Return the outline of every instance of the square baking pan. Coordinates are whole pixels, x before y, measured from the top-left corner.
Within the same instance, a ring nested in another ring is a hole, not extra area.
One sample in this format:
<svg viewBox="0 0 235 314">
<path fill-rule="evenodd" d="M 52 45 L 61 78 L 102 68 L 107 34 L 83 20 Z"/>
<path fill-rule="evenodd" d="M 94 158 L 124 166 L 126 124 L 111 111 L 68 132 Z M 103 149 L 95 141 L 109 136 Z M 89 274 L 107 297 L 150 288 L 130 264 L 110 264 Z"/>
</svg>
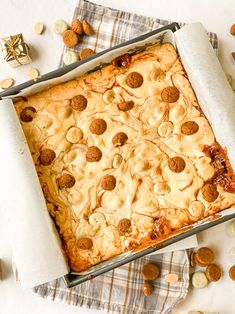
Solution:
<svg viewBox="0 0 235 314">
<path fill-rule="evenodd" d="M 86 271 L 79 273 L 70 272 L 68 275 L 64 276 L 64 280 L 67 286 L 68 287 L 72 287 L 84 282 L 134 260 L 156 251 L 162 248 L 186 238 L 204 230 L 233 218 L 235 218 L 235 209 L 229 208 L 210 216 L 205 219 L 175 231 L 170 237 L 157 243 L 151 244 L 151 247 L 140 247 L 131 251 L 126 252 L 91 267 Z M 36 81 L 32 80 L 11 88 L 0 93 L 0 99 L 5 98 L 14 98 L 20 95 L 23 90 L 36 86 L 40 83 L 45 89 L 52 84 L 47 80 L 55 79 L 61 82 L 60 77 L 76 69 L 87 67 L 91 64 L 90 71 L 94 71 L 101 67 L 107 65 L 110 61 L 104 57 L 109 53 L 117 53 L 121 48 L 122 52 L 120 54 L 127 52 L 135 53 L 143 50 L 150 45 L 157 42 L 162 42 L 164 35 L 167 31 L 176 32 L 180 27 L 176 22 L 169 25 L 140 36 L 124 43 L 96 54 L 96 55 L 84 60 L 72 64 L 56 70 L 42 76 Z M 144 40 L 145 44 L 141 44 Z"/>
</svg>

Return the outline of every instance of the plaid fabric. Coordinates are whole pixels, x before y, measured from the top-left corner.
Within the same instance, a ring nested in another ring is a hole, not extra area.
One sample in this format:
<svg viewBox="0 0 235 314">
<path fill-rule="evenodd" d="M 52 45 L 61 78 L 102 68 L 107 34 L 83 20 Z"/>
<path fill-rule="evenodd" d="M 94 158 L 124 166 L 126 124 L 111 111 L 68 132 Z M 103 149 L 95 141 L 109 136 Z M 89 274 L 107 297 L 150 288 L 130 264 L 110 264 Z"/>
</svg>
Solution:
<svg viewBox="0 0 235 314">
<path fill-rule="evenodd" d="M 176 251 L 176 252 L 159 255 L 148 256 L 118 268 L 94 279 L 71 289 L 67 289 L 64 284 L 63 280 L 60 279 L 34 288 L 34 292 L 38 294 L 42 297 L 57 301 L 61 301 L 72 305 L 98 309 L 112 313 L 133 313 L 137 314 L 160 313 L 170 313 L 177 303 L 186 297 L 189 283 L 189 263 L 187 252 L 183 251 Z M 82 49 L 88 47 L 93 49 L 97 52 L 106 49 L 150 31 L 172 23 L 173 22 L 152 18 L 146 17 L 101 6 L 84 0 L 80 0 L 79 4 L 75 10 L 74 17 L 88 20 L 96 31 L 95 35 L 90 37 L 84 36 L 81 44 L 70 50 L 78 52 Z M 140 272 L 144 264 L 150 261 L 158 264 L 161 270 L 161 275 L 159 279 L 154 282 L 154 294 L 145 298 L 143 291 L 143 280 Z M 176 273 L 179 277 L 179 281 L 174 284 L 169 284 L 164 280 L 164 276 L 169 273 Z M 207 33 L 214 49 L 217 51 L 217 36 L 213 33 Z M 60 66 L 64 65 L 61 57 Z M 64 47 L 63 54 L 68 48 Z M 185 24 L 180 23 L 181 26 Z"/>
<path fill-rule="evenodd" d="M 178 252 L 161 254 L 143 258 L 113 270 L 104 275 L 100 276 L 71 289 L 66 289 L 62 280 L 60 279 L 34 288 L 34 291 L 42 297 L 57 301 L 61 301 L 71 305 L 87 307 L 93 309 L 98 309 L 113 313 L 121 313 L 126 314 L 133 313 L 137 314 L 160 313 L 170 313 L 177 303 L 186 297 L 188 289 L 189 279 L 189 263 L 186 251 L 176 251 Z M 154 281 L 154 294 L 145 298 L 143 291 L 143 280 L 140 272 L 144 264 L 150 261 L 155 263 L 161 268 L 161 274 L 160 278 Z M 169 284 L 164 280 L 164 276 L 169 273 L 175 273 L 179 275 L 179 281 L 174 284 Z"/>
<path fill-rule="evenodd" d="M 156 29 L 172 23 L 172 21 L 170 21 L 154 18 L 147 17 L 127 12 L 109 8 L 84 0 L 80 0 L 80 1 L 74 12 L 74 17 L 83 20 L 90 22 L 96 32 L 94 36 L 83 36 L 81 43 L 72 49 L 70 48 L 64 47 L 62 57 L 60 61 L 60 66 L 63 66 L 63 54 L 68 50 L 78 52 L 84 48 L 91 48 L 98 52 L 107 49 L 124 42 Z M 217 35 L 214 33 L 208 33 L 209 39 L 213 47 L 217 53 L 218 45 Z M 180 26 L 186 25 L 183 23 L 179 23 Z"/>
</svg>

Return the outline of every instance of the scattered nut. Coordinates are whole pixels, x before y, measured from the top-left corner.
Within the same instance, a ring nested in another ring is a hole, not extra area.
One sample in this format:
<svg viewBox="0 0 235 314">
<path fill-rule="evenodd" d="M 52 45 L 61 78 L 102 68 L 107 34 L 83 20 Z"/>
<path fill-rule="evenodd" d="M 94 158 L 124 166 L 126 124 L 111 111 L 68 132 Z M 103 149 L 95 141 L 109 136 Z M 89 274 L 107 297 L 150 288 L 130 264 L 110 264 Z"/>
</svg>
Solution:
<svg viewBox="0 0 235 314">
<path fill-rule="evenodd" d="M 82 23 L 83 30 L 86 35 L 91 36 L 94 34 L 94 31 L 91 25 L 85 20 L 83 20 Z"/>
<path fill-rule="evenodd" d="M 27 77 L 28 75 L 29 79 L 33 79 L 33 80 L 37 79 L 40 75 L 39 71 L 37 70 L 39 69 L 34 68 L 30 68 L 27 74 Z"/>
<path fill-rule="evenodd" d="M 153 289 L 154 289 L 151 281 L 147 280 L 144 280 L 143 291 L 146 297 L 147 296 L 148 296 L 152 294 L 153 293 Z"/>
<path fill-rule="evenodd" d="M 34 29 L 36 33 L 36 34 L 41 35 L 43 32 L 45 27 L 44 27 L 43 23 L 39 22 L 35 24 Z"/>
<path fill-rule="evenodd" d="M 81 60 L 82 60 L 91 56 L 95 54 L 94 50 L 93 50 L 89 48 L 85 48 L 81 50 L 79 54 Z"/>
<path fill-rule="evenodd" d="M 13 86 L 14 84 L 14 79 L 12 78 L 8 78 L 1 81 L 1 88 L 3 89 L 7 89 Z"/>
<path fill-rule="evenodd" d="M 75 18 L 75 20 L 74 18 L 71 24 L 71 29 L 79 35 L 82 35 L 83 33 L 83 28 L 82 24 L 80 20 Z"/>
<path fill-rule="evenodd" d="M 147 280 L 154 280 L 158 278 L 160 274 L 160 272 L 159 268 L 156 264 L 150 263 L 146 263 L 148 264 L 145 264 L 141 272 L 144 279 Z"/>
<path fill-rule="evenodd" d="M 212 282 L 218 281 L 221 277 L 222 273 L 221 269 L 218 265 L 214 264 L 211 264 L 207 266 L 206 269 L 205 273 L 208 280 L 211 282 L 214 281 Z"/>
<path fill-rule="evenodd" d="M 195 262 L 200 266 L 204 266 L 204 267 L 212 263 L 214 259 L 214 253 L 210 248 L 206 247 L 202 247 L 196 252 L 195 257 Z"/>
<path fill-rule="evenodd" d="M 76 33 L 72 30 L 66 30 L 63 34 L 63 41 L 65 45 L 69 48 L 72 48 L 77 45 L 79 41 L 77 33 Z"/>
<path fill-rule="evenodd" d="M 234 59 L 235 62 L 235 52 L 232 52 L 231 54 L 233 59 Z"/>
<path fill-rule="evenodd" d="M 235 281 L 235 265 L 234 265 L 230 267 L 229 271 L 229 275 L 232 280 Z"/>
<path fill-rule="evenodd" d="M 231 35 L 235 36 L 235 24 L 233 24 L 230 29 L 230 33 Z"/>
</svg>

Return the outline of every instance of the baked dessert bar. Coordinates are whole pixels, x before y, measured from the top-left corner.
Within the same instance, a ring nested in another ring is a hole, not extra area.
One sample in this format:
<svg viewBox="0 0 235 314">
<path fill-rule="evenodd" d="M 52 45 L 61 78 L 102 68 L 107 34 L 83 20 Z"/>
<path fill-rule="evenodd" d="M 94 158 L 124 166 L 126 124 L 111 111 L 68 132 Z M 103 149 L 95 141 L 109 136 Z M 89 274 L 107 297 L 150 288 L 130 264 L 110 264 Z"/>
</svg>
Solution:
<svg viewBox="0 0 235 314">
<path fill-rule="evenodd" d="M 221 210 L 235 205 L 235 176 L 224 149 L 216 142 L 211 126 L 201 110 L 175 48 L 170 43 L 151 46 L 143 52 L 133 55 L 125 54 L 117 58 L 109 65 L 99 70 L 19 100 L 15 104 L 39 177 L 47 203 L 48 209 L 55 222 L 72 270 L 82 271 L 100 262 L 145 243 L 150 245 L 171 235 L 174 231 L 191 224 Z"/>
</svg>

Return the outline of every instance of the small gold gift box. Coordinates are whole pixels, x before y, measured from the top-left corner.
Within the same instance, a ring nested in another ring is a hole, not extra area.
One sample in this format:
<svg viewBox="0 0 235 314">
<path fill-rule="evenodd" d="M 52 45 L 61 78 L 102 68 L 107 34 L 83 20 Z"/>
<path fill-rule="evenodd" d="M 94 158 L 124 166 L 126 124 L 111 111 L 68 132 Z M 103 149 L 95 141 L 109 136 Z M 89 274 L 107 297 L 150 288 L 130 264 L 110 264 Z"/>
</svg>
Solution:
<svg viewBox="0 0 235 314">
<path fill-rule="evenodd" d="M 10 36 L 5 38 L 1 38 L 1 43 L 4 60 L 8 63 L 13 67 L 15 67 L 26 64 L 30 63 L 32 61 L 29 55 L 29 47 L 24 41 L 23 36 L 22 34 L 18 34 L 16 35 Z"/>
</svg>

